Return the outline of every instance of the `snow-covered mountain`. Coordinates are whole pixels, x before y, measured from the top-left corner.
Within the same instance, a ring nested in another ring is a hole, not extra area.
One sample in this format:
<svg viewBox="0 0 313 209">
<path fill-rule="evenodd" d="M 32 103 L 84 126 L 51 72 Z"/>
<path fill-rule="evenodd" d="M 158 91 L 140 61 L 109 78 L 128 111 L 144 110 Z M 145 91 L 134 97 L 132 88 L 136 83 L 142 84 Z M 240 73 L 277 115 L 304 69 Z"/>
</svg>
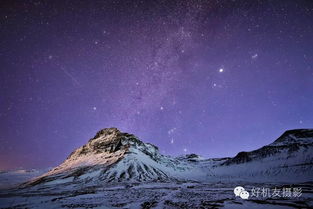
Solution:
<svg viewBox="0 0 313 209">
<path fill-rule="evenodd" d="M 151 144 L 142 142 L 135 135 L 120 132 L 117 128 L 108 128 L 100 131 L 85 145 L 77 149 L 60 165 L 41 176 L 27 183 L 27 185 L 34 185 L 42 183 L 49 184 L 73 182 L 90 182 L 94 181 L 109 182 L 117 182 L 126 181 L 131 182 L 154 181 L 169 181 L 181 175 L 180 174 L 189 169 L 188 164 L 167 156 L 161 155 L 157 147 Z M 178 175 L 169 175 L 174 173 Z"/>
<path fill-rule="evenodd" d="M 120 132 L 117 128 L 108 128 L 100 131 L 85 145 L 77 149 L 60 165 L 39 177 L 32 180 L 22 186 L 27 186 L 41 184 L 47 185 L 79 183 L 90 184 L 109 182 L 149 182 L 162 181 L 162 182 L 191 180 L 205 182 L 236 179 L 246 181 L 287 181 L 300 182 L 313 180 L 313 130 L 307 129 L 293 130 L 287 131 L 274 142 L 259 149 L 248 152 L 241 152 L 232 158 L 223 158 L 205 159 L 195 154 L 191 154 L 174 158 L 160 154 L 158 148 L 151 144 L 142 142 L 135 135 Z"/>
<path fill-rule="evenodd" d="M 276 140 L 274 142 L 259 149 L 248 152 L 240 152 L 234 157 L 226 160 L 218 165 L 213 167 L 212 171 L 219 177 L 240 178 L 243 180 L 257 181 L 255 180 L 264 181 L 273 181 L 298 182 L 313 181 L 313 129 L 296 129 L 287 131 Z"/>
</svg>

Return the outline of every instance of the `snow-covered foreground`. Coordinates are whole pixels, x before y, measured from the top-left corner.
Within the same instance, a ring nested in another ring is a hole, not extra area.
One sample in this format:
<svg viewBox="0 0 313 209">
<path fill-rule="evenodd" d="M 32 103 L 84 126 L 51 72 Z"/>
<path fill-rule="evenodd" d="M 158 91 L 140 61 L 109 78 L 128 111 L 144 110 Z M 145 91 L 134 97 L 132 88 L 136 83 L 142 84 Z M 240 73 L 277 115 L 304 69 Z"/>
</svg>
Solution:
<svg viewBox="0 0 313 209">
<path fill-rule="evenodd" d="M 215 183 L 211 184 L 191 182 L 161 183 L 154 182 L 148 183 L 137 183 L 129 184 L 121 183 L 87 186 L 68 184 L 70 185 L 59 187 L 51 185 L 39 188 L 35 186 L 27 189 L 4 191 L 0 191 L 0 208 L 250 208 L 313 208 L 313 191 L 312 182 L 304 184 L 292 185 L 292 187 L 302 187 L 302 194 L 300 197 L 280 198 L 260 198 L 252 197 L 245 201 L 239 197 L 235 197 L 233 190 L 236 186 L 241 185 L 245 187 L 248 191 L 254 187 L 282 188 L 287 185 L 269 184 L 256 184 L 239 182 L 225 183 Z"/>
</svg>

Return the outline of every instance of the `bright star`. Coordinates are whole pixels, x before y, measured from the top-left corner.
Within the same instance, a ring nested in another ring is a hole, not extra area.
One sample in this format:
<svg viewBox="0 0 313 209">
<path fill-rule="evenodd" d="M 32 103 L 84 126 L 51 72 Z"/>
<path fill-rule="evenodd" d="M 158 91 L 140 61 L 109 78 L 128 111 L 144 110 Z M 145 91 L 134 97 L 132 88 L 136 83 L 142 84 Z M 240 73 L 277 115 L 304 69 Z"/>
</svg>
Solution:
<svg viewBox="0 0 313 209">
<path fill-rule="evenodd" d="M 224 72 L 224 70 L 225 69 L 221 68 L 219 70 L 220 73 Z"/>
</svg>

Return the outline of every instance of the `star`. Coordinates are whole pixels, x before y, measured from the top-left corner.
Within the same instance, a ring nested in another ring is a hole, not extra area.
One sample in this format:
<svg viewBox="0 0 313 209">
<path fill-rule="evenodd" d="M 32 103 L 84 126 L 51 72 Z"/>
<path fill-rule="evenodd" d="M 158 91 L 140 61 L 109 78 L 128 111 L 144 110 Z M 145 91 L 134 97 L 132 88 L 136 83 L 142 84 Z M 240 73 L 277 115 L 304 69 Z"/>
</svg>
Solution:
<svg viewBox="0 0 313 209">
<path fill-rule="evenodd" d="M 176 129 L 175 127 L 169 130 L 168 131 L 168 135 L 169 135 L 173 134 Z"/>
<path fill-rule="evenodd" d="M 251 57 L 252 59 L 256 59 L 258 56 L 257 52 L 255 55 L 254 53 Z"/>
<path fill-rule="evenodd" d="M 184 148 L 183 151 L 186 152 L 187 152 L 187 148 Z"/>
<path fill-rule="evenodd" d="M 94 106 L 93 109 L 95 112 L 97 108 Z"/>
<path fill-rule="evenodd" d="M 219 70 L 220 73 L 224 72 L 224 70 L 225 69 L 221 68 Z"/>
</svg>

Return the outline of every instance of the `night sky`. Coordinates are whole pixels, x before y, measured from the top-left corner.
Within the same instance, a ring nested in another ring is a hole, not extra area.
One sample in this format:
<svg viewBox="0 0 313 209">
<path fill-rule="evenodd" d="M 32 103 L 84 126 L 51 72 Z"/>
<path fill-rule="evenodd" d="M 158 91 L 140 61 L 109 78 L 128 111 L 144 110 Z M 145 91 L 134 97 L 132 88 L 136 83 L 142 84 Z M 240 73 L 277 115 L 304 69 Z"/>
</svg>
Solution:
<svg viewBox="0 0 313 209">
<path fill-rule="evenodd" d="M 313 1 L 297 0 L 248 0 L 244 1 L 230 0 L 210 0 L 206 1 L 188 0 L 159 0 L 155 1 L 110 0 L 102 1 L 0 1 L 0 169 L 51 167 L 59 164 L 76 148 L 86 143 L 98 130 L 108 127 L 118 127 L 121 131 L 136 134 L 141 140 L 158 145 L 162 154 L 179 155 L 187 153 L 197 153 L 206 157 L 234 156 L 238 151 L 250 151 L 272 142 L 287 129 L 313 128 Z"/>
</svg>

